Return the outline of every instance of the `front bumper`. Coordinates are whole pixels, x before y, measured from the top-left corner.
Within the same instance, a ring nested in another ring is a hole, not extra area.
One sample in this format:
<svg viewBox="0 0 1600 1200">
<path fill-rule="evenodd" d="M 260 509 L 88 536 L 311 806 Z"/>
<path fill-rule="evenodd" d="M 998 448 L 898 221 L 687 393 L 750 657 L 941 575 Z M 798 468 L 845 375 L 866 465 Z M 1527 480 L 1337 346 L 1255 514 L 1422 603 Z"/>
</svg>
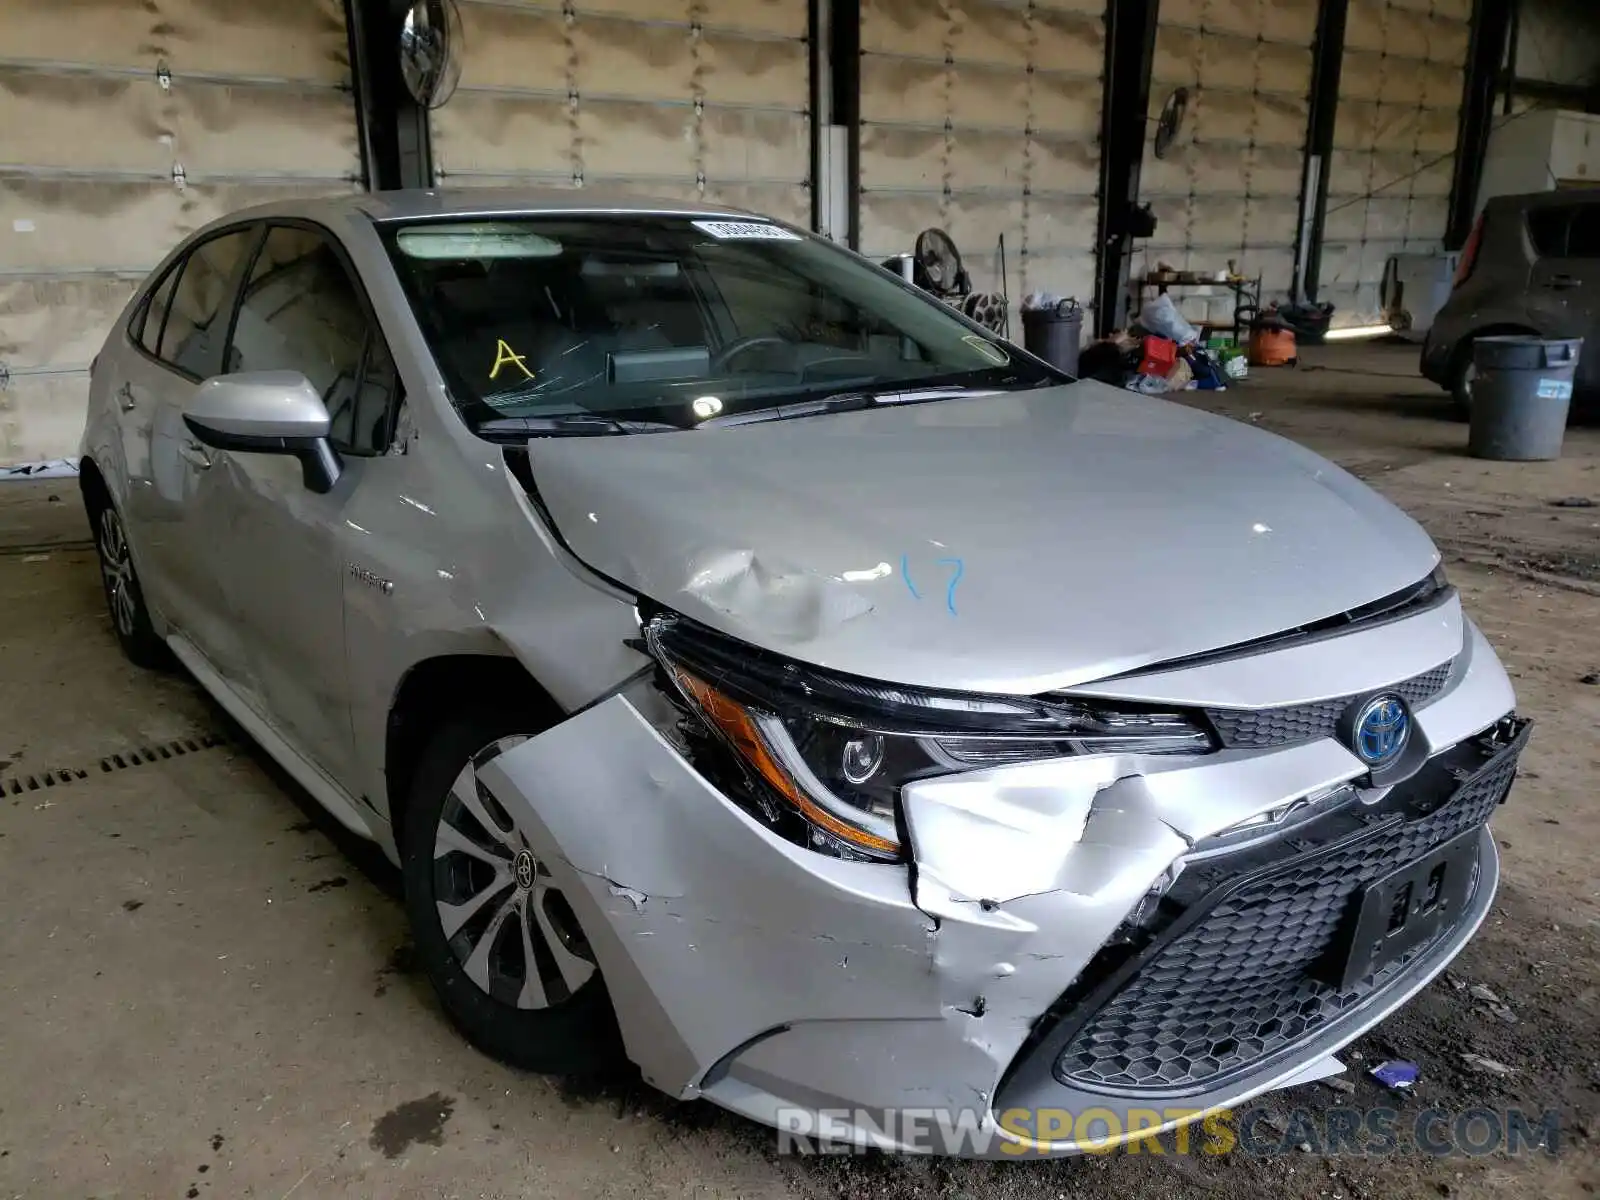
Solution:
<svg viewBox="0 0 1600 1200">
<path fill-rule="evenodd" d="M 911 785 L 904 799 L 917 868 L 841 862 L 781 841 L 709 785 L 663 738 L 647 690 L 607 700 L 495 759 L 480 775 L 530 833 L 576 912 L 604 974 L 629 1053 L 649 1082 L 677 1097 L 703 1097 L 772 1125 L 890 1148 L 992 1154 L 1076 1152 L 1085 1133 L 1072 1114 L 1097 1113 L 1108 1131 L 1147 1132 L 1312 1076 L 1331 1053 L 1399 1006 L 1449 961 L 1483 920 L 1497 883 L 1497 853 L 1483 823 L 1508 786 L 1522 739 L 1499 745 L 1464 780 L 1438 783 L 1511 708 L 1511 688 L 1481 633 L 1434 613 L 1428 630 L 1390 627 L 1396 673 L 1431 669 L 1442 636 L 1461 648 L 1444 689 L 1414 715 L 1436 758 L 1415 780 L 1363 803 L 1340 789 L 1364 773 L 1355 756 L 1327 737 L 1275 750 L 1229 750 L 1181 761 L 1104 756 L 1009 766 Z M 1397 861 L 1476 828 L 1478 879 L 1458 917 L 1389 974 L 1345 997 L 1294 993 L 1350 894 Z M 1309 1003 L 1302 1027 L 1247 1047 L 1240 1020 L 1264 1021 L 1232 976 L 1253 973 L 1263 989 Z M 1187 1000 L 1185 976 L 1199 965 L 1237 993 L 1197 1023 L 1148 1021 L 1153 1010 Z M 1322 872 L 1322 903 L 1285 921 L 1257 911 L 1302 894 L 1306 865 L 1322 856 L 1339 868 Z M 1265 849 L 1249 822 L 1318 796 L 1311 819 Z M 1317 651 L 1286 650 L 1272 687 L 1282 697 L 1300 686 L 1283 672 L 1318 667 Z M 908 1113 L 962 1136 L 924 1142 Z M 1295 886 L 1247 892 L 1285 872 Z M 1204 686 L 1189 671 L 1164 686 Z M 1210 965 L 1195 946 L 1224 948 Z"/>
</svg>

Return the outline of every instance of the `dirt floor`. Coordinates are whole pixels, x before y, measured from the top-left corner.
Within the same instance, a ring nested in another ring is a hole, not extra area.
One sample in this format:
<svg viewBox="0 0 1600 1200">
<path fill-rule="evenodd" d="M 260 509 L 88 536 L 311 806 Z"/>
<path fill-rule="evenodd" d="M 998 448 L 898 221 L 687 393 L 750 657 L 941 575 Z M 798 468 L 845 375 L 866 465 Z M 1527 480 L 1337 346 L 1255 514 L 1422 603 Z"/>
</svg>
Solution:
<svg viewBox="0 0 1600 1200">
<path fill-rule="evenodd" d="M 1415 349 L 1373 347 L 1307 353 L 1305 364 L 1196 401 L 1285 434 L 1337 459 L 1417 516 L 1443 548 L 1451 575 L 1516 678 L 1521 710 L 1538 721 L 1521 780 L 1495 822 L 1506 874 L 1496 913 L 1448 974 L 1347 1054 L 1349 1084 L 1292 1088 L 1234 1117 L 1241 1144 L 1230 1154 L 1120 1154 L 1049 1163 L 778 1156 L 775 1134 L 703 1104 L 675 1104 L 638 1085 L 561 1086 L 490 1063 L 451 1033 L 410 958 L 395 874 L 372 849 L 353 842 L 234 732 L 215 706 L 183 677 L 145 674 L 125 664 L 112 643 L 73 481 L 0 486 L 0 877 L 8 903 L 0 947 L 0 1197 L 710 1197 L 1039 1198 L 1210 1195 L 1286 1199 L 1594 1195 L 1600 1187 L 1600 807 L 1600 429 L 1573 429 L 1556 464 L 1487 464 L 1464 457 L 1465 427 L 1449 419 L 1442 395 L 1414 375 Z M 1465 1138 L 1486 1146 L 1519 1108 L 1534 1129 L 1553 1110 L 1555 1151 L 1442 1156 L 1409 1150 L 1418 1115 L 1433 1107 L 1447 1115 L 1423 1126 L 1448 1140 L 1458 1115 L 1485 1108 Z M 1328 1143 L 1352 1109 L 1363 1130 L 1390 1122 L 1402 1153 L 1360 1152 Z M 1365 1070 L 1387 1058 L 1418 1063 L 1421 1080 L 1409 1094 L 1385 1090 Z"/>
</svg>

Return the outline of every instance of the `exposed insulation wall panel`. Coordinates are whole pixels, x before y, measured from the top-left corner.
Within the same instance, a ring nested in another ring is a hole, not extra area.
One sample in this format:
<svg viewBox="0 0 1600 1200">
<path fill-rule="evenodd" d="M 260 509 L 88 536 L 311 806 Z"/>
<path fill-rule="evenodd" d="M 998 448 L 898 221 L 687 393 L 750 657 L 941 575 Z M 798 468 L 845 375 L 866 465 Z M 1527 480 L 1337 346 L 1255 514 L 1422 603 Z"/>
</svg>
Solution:
<svg viewBox="0 0 1600 1200">
<path fill-rule="evenodd" d="M 1333 151 L 1329 165 L 1329 197 L 1322 254 L 1320 297 L 1337 305 L 1336 324 L 1361 324 L 1380 317 L 1379 293 L 1387 261 L 1392 254 L 1438 252 L 1446 228 L 1470 29 L 1471 0 L 1350 0 Z"/>
<path fill-rule="evenodd" d="M 1088 300 L 1093 291 L 1104 35 L 1104 0 L 863 0 L 861 39 L 861 248 L 875 259 L 909 251 L 922 228 L 942 226 L 957 242 L 978 290 L 1000 291 L 998 237 L 1005 234 L 1009 291 L 1015 308 L 1026 291 L 1047 290 Z"/>
<path fill-rule="evenodd" d="M 134 285 L 188 232 L 235 209 L 287 194 L 320 194 L 359 187 L 359 154 L 341 0 L 77 0 L 69 4 L 0 0 L 0 241 L 0 465 L 68 455 L 75 449 L 83 424 L 88 365 Z"/>
<path fill-rule="evenodd" d="M 466 48 L 462 81 L 456 96 L 433 114 L 435 171 L 442 185 L 508 184 L 621 189 L 673 199 L 700 199 L 737 204 L 807 225 L 811 224 L 808 11 L 806 0 L 585 0 L 565 6 L 521 0 L 465 0 L 462 6 Z"/>
<path fill-rule="evenodd" d="M 1141 199 L 1150 202 L 1159 222 L 1155 235 L 1134 258 L 1135 275 L 1163 261 L 1180 270 L 1221 270 L 1232 260 L 1242 274 L 1262 277 L 1265 296 L 1286 294 L 1292 280 L 1317 15 L 1317 0 L 1162 0 L 1152 72 L 1150 126 L 1141 176 Z M 1156 122 L 1169 95 L 1179 86 L 1189 89 L 1187 116 L 1180 135 L 1163 159 L 1152 151 Z M 1231 292 L 1174 292 L 1190 319 L 1229 320 L 1232 308 Z"/>
<path fill-rule="evenodd" d="M 1517 23 L 1515 75 L 1519 78 L 1582 86 L 1600 84 L 1600 21 L 1596 21 L 1593 0 L 1521 0 L 1518 10 Z"/>
</svg>

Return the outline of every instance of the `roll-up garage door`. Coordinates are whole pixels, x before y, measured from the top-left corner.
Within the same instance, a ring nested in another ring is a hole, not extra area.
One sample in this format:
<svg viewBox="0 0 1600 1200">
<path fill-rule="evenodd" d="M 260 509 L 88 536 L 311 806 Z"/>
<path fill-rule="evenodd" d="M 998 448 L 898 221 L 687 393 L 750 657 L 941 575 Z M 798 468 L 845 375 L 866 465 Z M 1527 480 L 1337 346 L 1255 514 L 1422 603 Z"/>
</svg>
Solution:
<svg viewBox="0 0 1600 1200">
<path fill-rule="evenodd" d="M 1471 0 L 1351 0 L 1348 14 L 1321 264 L 1319 298 L 1336 303 L 1335 324 L 1360 324 L 1379 319 L 1381 284 L 1390 255 L 1440 251 L 1446 227 L 1470 30 Z"/>
<path fill-rule="evenodd" d="M 502 0 L 465 0 L 462 5 L 466 50 L 461 85 L 454 98 L 433 114 L 435 174 L 442 185 L 511 184 L 617 189 L 676 199 L 704 199 L 743 207 L 811 225 L 808 11 L 806 0 L 586 0 L 563 4 Z"/>
<path fill-rule="evenodd" d="M 977 290 L 1001 291 L 998 237 L 1005 234 L 1007 286 L 1014 308 L 1028 290 L 1045 290 L 1087 301 L 1093 292 L 1104 35 L 1104 0 L 864 0 L 862 7 L 860 218 L 862 251 L 875 259 L 910 251 L 921 229 L 942 226 L 957 242 Z"/>
<path fill-rule="evenodd" d="M 1188 88 L 1187 115 L 1180 134 L 1164 158 L 1156 158 L 1148 139 L 1141 174 L 1141 194 L 1157 215 L 1157 231 L 1134 261 L 1135 275 L 1164 262 L 1178 270 L 1209 271 L 1226 269 L 1230 259 L 1241 274 L 1262 279 L 1264 299 L 1286 295 L 1292 283 L 1317 15 L 1317 0 L 1162 0 L 1152 74 L 1150 130 L 1175 87 Z M 1190 320 L 1228 321 L 1232 316 L 1233 294 L 1220 290 L 1174 292 Z"/>
<path fill-rule="evenodd" d="M 0 0 L 0 306 L 0 465 L 13 465 L 73 454 L 83 426 L 88 365 L 134 285 L 184 234 L 231 210 L 283 195 L 347 190 L 359 186 L 360 160 L 342 5 L 336 0 L 75 0 L 71 3 Z"/>
</svg>

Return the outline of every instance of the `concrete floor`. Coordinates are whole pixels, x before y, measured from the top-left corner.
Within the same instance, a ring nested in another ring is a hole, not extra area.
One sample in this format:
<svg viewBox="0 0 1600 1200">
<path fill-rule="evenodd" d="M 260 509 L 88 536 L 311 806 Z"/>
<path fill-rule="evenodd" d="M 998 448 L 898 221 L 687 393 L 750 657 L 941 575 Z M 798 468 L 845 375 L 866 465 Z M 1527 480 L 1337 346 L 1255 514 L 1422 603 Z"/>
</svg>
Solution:
<svg viewBox="0 0 1600 1200">
<path fill-rule="evenodd" d="M 626 1082 L 572 1089 L 496 1066 L 464 1045 L 445 1024 L 424 981 L 411 970 L 395 874 L 372 850 L 348 839 L 236 733 L 186 677 L 142 673 L 121 660 L 109 631 L 73 481 L 0 487 L 0 876 L 8 912 L 0 931 L 0 1196 L 37 1197 L 913 1197 L 1270 1196 L 1276 1198 L 1593 1194 L 1600 1185 L 1600 955 L 1600 808 L 1600 687 L 1580 681 L 1600 668 L 1600 509 L 1551 505 L 1569 497 L 1600 500 L 1600 429 L 1573 430 L 1557 464 L 1485 464 L 1463 457 L 1464 427 L 1447 419 L 1442 396 L 1414 376 L 1414 350 L 1372 348 L 1308 353 L 1304 369 L 1264 374 L 1206 404 L 1292 436 L 1349 465 L 1419 517 L 1444 548 L 1451 573 L 1517 679 L 1522 709 L 1540 722 L 1522 781 L 1496 822 L 1507 873 L 1497 913 L 1451 974 L 1356 1047 L 1354 1094 L 1315 1085 L 1273 1097 L 1272 1112 L 1383 1104 L 1560 1108 L 1560 1156 L 1385 1160 L 1302 1154 L 1212 1159 L 1133 1156 L 997 1165 L 916 1160 L 779 1158 L 769 1132 L 702 1105 L 677 1105 Z M 1417 1095 L 1397 1101 L 1359 1071 L 1384 1056 L 1421 1064 Z M 1462 1064 L 1467 1049 L 1511 1066 L 1511 1076 L 1487 1076 Z M 1491 987 L 1516 1023 L 1472 997 L 1475 982 Z"/>
</svg>

